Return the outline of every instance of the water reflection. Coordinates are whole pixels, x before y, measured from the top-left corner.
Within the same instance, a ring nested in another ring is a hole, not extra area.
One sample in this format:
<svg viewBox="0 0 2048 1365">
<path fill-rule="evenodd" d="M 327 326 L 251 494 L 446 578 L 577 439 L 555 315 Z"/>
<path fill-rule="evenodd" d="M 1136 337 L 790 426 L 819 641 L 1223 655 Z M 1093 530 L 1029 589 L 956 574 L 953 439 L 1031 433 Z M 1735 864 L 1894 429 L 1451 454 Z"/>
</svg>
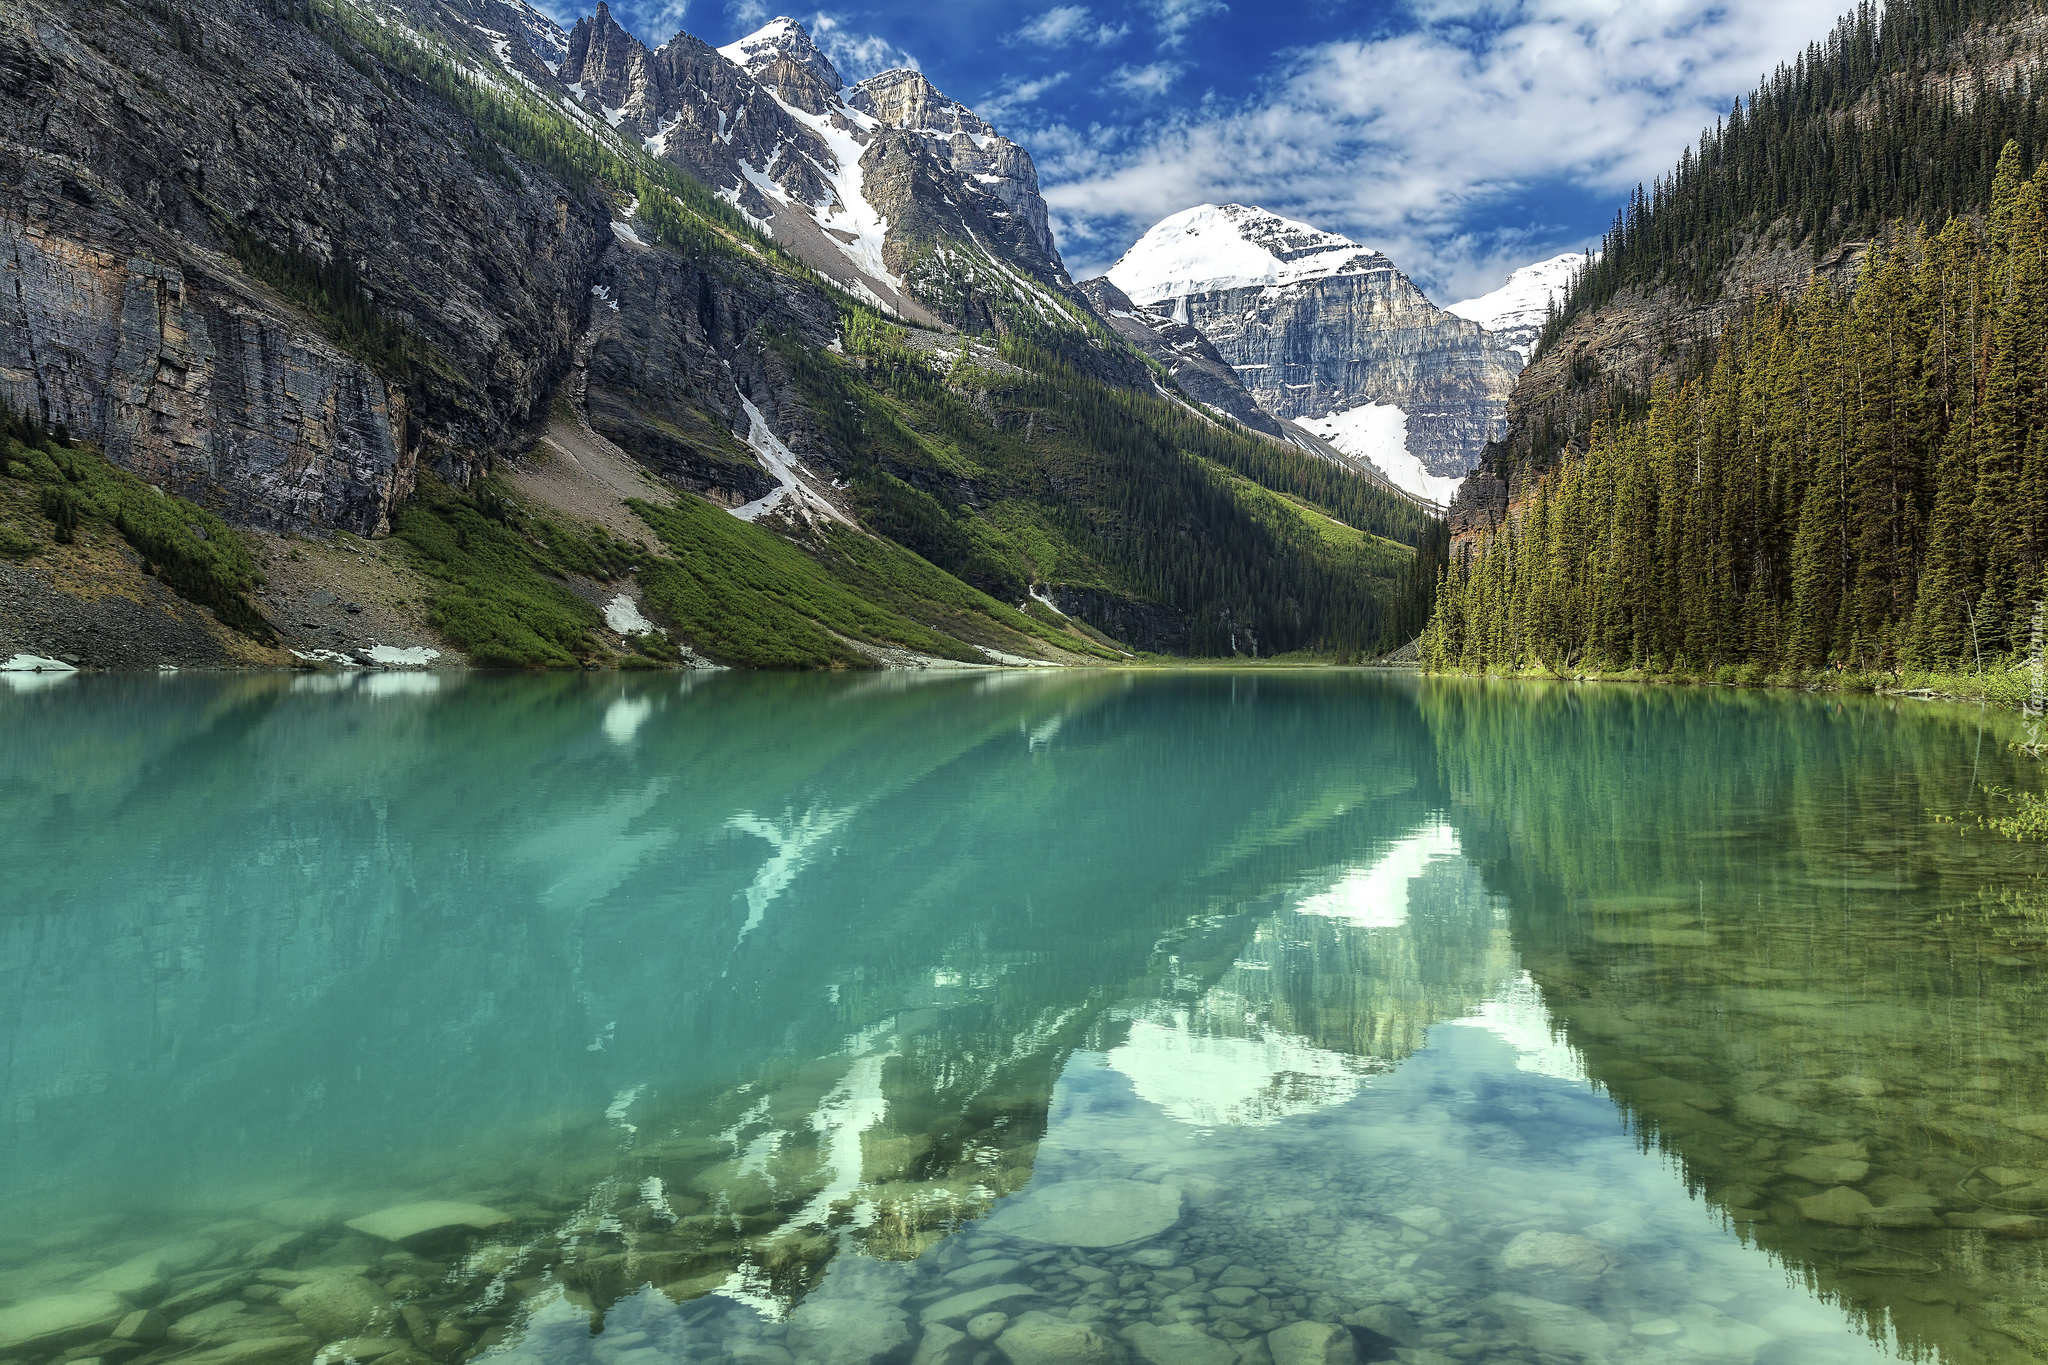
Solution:
<svg viewBox="0 0 2048 1365">
<path fill-rule="evenodd" d="M 367 687 L 282 679 L 101 679 L 0 700 L 0 873 L 13 893 L 0 932 L 9 1069 L 0 1081 L 0 1357 L 303 1365 L 319 1350 L 359 1359 L 660 1360 L 1273 1360 L 1320 1347 L 1369 1359 L 1860 1360 L 1890 1341 L 1968 1361 L 2025 1351 L 2037 1270 L 2030 1116 L 2046 1113 L 2030 982 L 2038 911 L 1974 845 L 1924 818 L 1968 795 L 1956 721 L 1771 698 L 1490 689 L 1365 677 L 466 679 L 433 689 Z"/>
</svg>

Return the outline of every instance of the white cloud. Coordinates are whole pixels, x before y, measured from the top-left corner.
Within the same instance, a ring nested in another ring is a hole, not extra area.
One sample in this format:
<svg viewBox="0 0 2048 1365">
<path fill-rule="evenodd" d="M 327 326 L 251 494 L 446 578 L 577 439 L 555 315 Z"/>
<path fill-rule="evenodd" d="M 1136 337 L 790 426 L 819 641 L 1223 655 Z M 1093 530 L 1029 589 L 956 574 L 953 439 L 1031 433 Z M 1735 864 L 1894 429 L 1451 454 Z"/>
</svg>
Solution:
<svg viewBox="0 0 2048 1365">
<path fill-rule="evenodd" d="M 1036 80 L 1022 80 L 1011 77 L 998 93 L 979 102 L 976 111 L 986 120 L 996 123 L 1013 116 L 1038 99 L 1049 90 L 1066 80 L 1069 73 L 1061 71 Z"/>
<path fill-rule="evenodd" d="M 1078 43 L 1106 46 L 1129 34 L 1129 25 L 1095 21 L 1089 8 L 1079 5 L 1061 5 L 1048 10 L 1027 22 L 1005 39 L 1006 44 L 1020 42 L 1049 47 L 1063 47 Z"/>
<path fill-rule="evenodd" d="M 1228 6 L 1221 0 L 1152 0 L 1162 49 L 1177 48 L 1184 40 L 1186 31 L 1198 20 L 1213 14 L 1227 12 Z"/>
<path fill-rule="evenodd" d="M 1110 84 L 1129 93 L 1153 96 L 1162 95 L 1171 88 L 1185 68 L 1184 64 L 1163 61 L 1140 66 L 1122 65 L 1107 77 Z"/>
<path fill-rule="evenodd" d="M 877 35 L 849 30 L 840 19 L 825 12 L 817 12 L 807 24 L 813 41 L 848 82 L 857 82 L 885 70 L 901 68 L 921 69 L 916 57 Z"/>
<path fill-rule="evenodd" d="M 744 32 L 751 32 L 765 24 L 772 14 L 764 0 L 729 0 L 725 12 L 732 23 Z"/>
<path fill-rule="evenodd" d="M 1136 129 L 1043 127 L 1029 138 L 1070 265 L 1080 274 L 1096 273 L 1151 222 L 1196 203 L 1233 201 L 1256 203 L 1378 245 L 1444 300 L 1495 288 L 1510 267 L 1583 243 L 1560 228 L 1536 224 L 1482 233 L 1470 228 L 1486 209 L 1565 183 L 1615 196 L 1663 171 L 1741 92 L 1831 28 L 1841 0 L 1408 0 L 1412 28 L 1387 37 L 1326 43 L 1294 52 L 1256 98 L 1228 105 L 1211 100 Z M 1169 9 L 1195 15 L 1214 0 L 1154 0 L 1165 33 Z M 1148 68 L 1124 68 L 1136 89 L 1150 89 Z"/>
</svg>

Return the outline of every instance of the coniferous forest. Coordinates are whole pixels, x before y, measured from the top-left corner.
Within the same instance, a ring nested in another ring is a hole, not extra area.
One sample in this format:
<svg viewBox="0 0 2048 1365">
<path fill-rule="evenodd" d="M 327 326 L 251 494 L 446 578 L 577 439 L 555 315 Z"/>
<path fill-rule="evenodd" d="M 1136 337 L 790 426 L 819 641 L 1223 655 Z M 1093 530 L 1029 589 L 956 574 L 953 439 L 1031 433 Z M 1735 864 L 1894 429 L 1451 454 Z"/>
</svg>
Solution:
<svg viewBox="0 0 2048 1365">
<path fill-rule="evenodd" d="M 1661 386 L 1642 418 L 1598 424 L 1587 446 L 1541 476 L 1515 516 L 1444 577 L 1423 642 L 1425 660 L 1437 668 L 1565 667 L 1683 672 L 1977 667 L 2028 648 L 2048 554 L 2048 163 L 2025 180 L 2020 145 L 2008 142 L 1997 165 L 1987 214 L 1953 217 L 1937 230 L 1896 228 L 1873 245 L 1852 291 L 1816 282 L 1797 300 L 1762 299 L 1724 331 L 1707 371 L 1679 387 Z"/>
</svg>

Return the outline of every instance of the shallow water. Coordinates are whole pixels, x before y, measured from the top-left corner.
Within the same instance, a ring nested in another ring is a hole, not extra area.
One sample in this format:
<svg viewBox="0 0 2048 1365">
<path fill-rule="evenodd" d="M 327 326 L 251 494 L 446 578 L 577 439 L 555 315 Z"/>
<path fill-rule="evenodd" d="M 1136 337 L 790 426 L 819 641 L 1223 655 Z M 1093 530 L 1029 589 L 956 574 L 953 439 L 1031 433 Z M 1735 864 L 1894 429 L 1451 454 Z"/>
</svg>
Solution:
<svg viewBox="0 0 2048 1365">
<path fill-rule="evenodd" d="M 0 1363 L 305 1365 L 314 1360 L 646 1365 L 668 1360 L 1002 1362 L 2028 1361 L 2048 1355 L 2048 1042 L 2040 975 L 2048 934 L 2041 856 L 1936 818 L 1981 806 L 1981 787 L 2040 781 L 2007 750 L 2013 720 L 1962 708 L 1727 692 L 1491 685 L 1364 673 L 816 678 L 81 677 L 0 695 Z"/>
</svg>

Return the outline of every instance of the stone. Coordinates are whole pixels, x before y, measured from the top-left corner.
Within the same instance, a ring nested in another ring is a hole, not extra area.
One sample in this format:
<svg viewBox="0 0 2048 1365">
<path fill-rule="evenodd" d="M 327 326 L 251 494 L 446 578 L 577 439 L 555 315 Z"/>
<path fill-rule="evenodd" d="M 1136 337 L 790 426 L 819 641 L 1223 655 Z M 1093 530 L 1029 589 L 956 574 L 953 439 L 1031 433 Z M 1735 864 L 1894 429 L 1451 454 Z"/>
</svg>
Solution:
<svg viewBox="0 0 2048 1365">
<path fill-rule="evenodd" d="M 1868 1175 L 1869 1165 L 1867 1161 L 1836 1157 L 1810 1155 L 1788 1163 L 1783 1168 L 1786 1174 L 1821 1185 L 1852 1185 L 1860 1182 Z"/>
<path fill-rule="evenodd" d="M 1794 1104 L 1773 1096 L 1755 1093 L 1736 1096 L 1734 1106 L 1737 1116 L 1745 1121 L 1778 1128 L 1793 1129 L 1800 1127 L 1806 1118 L 1804 1111 Z"/>
<path fill-rule="evenodd" d="M 395 1243 L 433 1240 L 467 1231 L 485 1231 L 512 1222 L 511 1215 L 483 1205 L 451 1201 L 426 1201 L 389 1207 L 346 1222 L 349 1229 Z"/>
<path fill-rule="evenodd" d="M 912 1358 L 911 1365 L 948 1365 L 954 1358 L 956 1348 L 969 1339 L 967 1334 L 942 1324 L 933 1324 L 925 1329 L 915 1354 Z"/>
<path fill-rule="evenodd" d="M 1146 1247 L 1131 1253 L 1129 1258 L 1132 1264 L 1155 1269 L 1167 1269 L 1175 1266 L 1178 1260 L 1178 1253 L 1170 1247 Z"/>
<path fill-rule="evenodd" d="M 2048 1234 L 2048 1220 L 2028 1215 L 1987 1211 L 1951 1214 L 1945 1220 L 1950 1227 L 1982 1231 L 1990 1235 L 2015 1239 L 2036 1239 Z"/>
<path fill-rule="evenodd" d="M 999 1283 L 955 1294 L 927 1306 L 920 1314 L 920 1321 L 927 1324 L 963 1322 L 970 1318 L 1004 1304 L 1011 1304 L 1020 1299 L 1037 1297 L 1037 1291 L 1029 1286 L 1015 1283 Z"/>
<path fill-rule="evenodd" d="M 202 1239 L 167 1245 L 145 1252 L 88 1278 L 79 1285 L 83 1290 L 103 1290 L 131 1298 L 146 1295 L 163 1281 L 210 1259 L 218 1250 L 217 1243 Z"/>
<path fill-rule="evenodd" d="M 1353 1365 L 1356 1359 L 1356 1350 L 1351 1333 L 1342 1326 L 1300 1320 L 1266 1333 L 1265 1343 L 1275 1365 Z"/>
<path fill-rule="evenodd" d="M 171 1324 L 168 1330 L 169 1339 L 173 1342 L 187 1345 L 209 1341 L 232 1330 L 233 1321 L 247 1312 L 247 1303 L 237 1299 L 230 1299 L 181 1317 Z"/>
<path fill-rule="evenodd" d="M 1514 1336 L 1541 1352 L 1576 1359 L 1598 1359 L 1613 1351 L 1620 1342 L 1620 1335 L 1604 1321 L 1584 1310 L 1572 1306 L 1519 1294 L 1502 1292 L 1480 1299 L 1476 1307 L 1500 1319 Z"/>
<path fill-rule="evenodd" d="M 1232 1265 L 1217 1276 L 1216 1283 L 1221 1286 L 1242 1286 L 1260 1289 L 1269 1283 L 1270 1278 L 1266 1273 L 1240 1265 Z"/>
<path fill-rule="evenodd" d="M 811 1365 L 865 1365 L 898 1351 L 912 1340 L 908 1317 L 900 1308 L 866 1300 L 810 1298 L 790 1316 L 785 1342 L 790 1352 Z"/>
<path fill-rule="evenodd" d="M 249 1338 L 179 1357 L 179 1365 L 295 1365 L 310 1359 L 318 1344 L 311 1338 L 295 1336 Z"/>
<path fill-rule="evenodd" d="M 391 1299 L 380 1287 L 359 1275 L 333 1274 L 320 1276 L 282 1295 L 278 1303 L 321 1339 L 330 1340 L 367 1335 L 390 1319 L 394 1310 Z"/>
<path fill-rule="evenodd" d="M 1613 1263 L 1607 1251 L 1593 1240 L 1580 1235 L 1533 1231 L 1523 1231 L 1509 1242 L 1501 1255 L 1501 1264 L 1507 1271 L 1559 1275 L 1582 1278 L 1593 1278 L 1605 1273 Z"/>
<path fill-rule="evenodd" d="M 1009 1320 L 1009 1315 L 999 1311 L 990 1311 L 975 1316 L 967 1321 L 965 1328 L 968 1335 L 978 1341 L 985 1342 L 992 1341 L 1002 1333 Z"/>
<path fill-rule="evenodd" d="M 1214 1301 L 1227 1307 L 1237 1308 L 1249 1305 L 1258 1295 L 1256 1290 L 1245 1286 L 1226 1286 L 1216 1288 L 1210 1296 Z"/>
<path fill-rule="evenodd" d="M 996 1340 L 996 1348 L 1011 1365 L 1126 1365 L 1129 1358 L 1123 1346 L 1090 1324 L 1057 1317 L 1040 1310 L 1019 1315 Z"/>
<path fill-rule="evenodd" d="M 1126 1180 L 1083 1179 L 1038 1186 L 1004 1203 L 983 1225 L 986 1231 L 1002 1236 L 1054 1245 L 1085 1247 L 1120 1246 L 1149 1239 L 1175 1225 L 1181 1217 L 1183 1200 L 1178 1186 Z"/>
<path fill-rule="evenodd" d="M 1124 1329 L 1120 1335 L 1136 1359 L 1146 1365 L 1235 1365 L 1240 1356 L 1235 1348 L 1186 1322 L 1165 1326 L 1149 1323 L 1138 1323 Z"/>
<path fill-rule="evenodd" d="M 1400 1365 L 1464 1365 L 1458 1359 L 1434 1350 L 1415 1348 L 1397 1348 L 1393 1356 Z"/>
<path fill-rule="evenodd" d="M 1372 1305 L 1345 1316 L 1342 1320 L 1346 1325 L 1362 1329 L 1399 1346 L 1415 1346 L 1420 1344 L 1421 1333 L 1412 1316 L 1399 1306 L 1388 1304 Z"/>
<path fill-rule="evenodd" d="M 1450 1220 L 1438 1209 L 1431 1207 L 1412 1207 L 1393 1212 L 1392 1217 L 1417 1230 L 1434 1236 L 1448 1230 Z"/>
<path fill-rule="evenodd" d="M 1812 1221 L 1842 1226 L 1859 1226 L 1874 1207 L 1870 1200 L 1860 1192 L 1845 1186 L 1839 1186 L 1817 1195 L 1798 1199 L 1795 1203 L 1802 1217 Z"/>
<path fill-rule="evenodd" d="M 996 1257 L 984 1260 L 970 1262 L 947 1273 L 944 1278 L 950 1283 L 963 1287 L 971 1287 L 1001 1279 L 1019 1268 L 1021 1263 L 1013 1258 Z"/>
<path fill-rule="evenodd" d="M 111 1329 L 125 1319 L 131 1311 L 129 1304 L 113 1293 L 102 1290 L 34 1298 L 0 1310 L 0 1352 L 39 1353 L 106 1337 Z"/>
<path fill-rule="evenodd" d="M 151 1343 L 162 1340 L 167 1333 L 168 1324 L 162 1313 L 152 1310 L 137 1310 L 121 1319 L 110 1335 L 117 1340 Z"/>
</svg>

